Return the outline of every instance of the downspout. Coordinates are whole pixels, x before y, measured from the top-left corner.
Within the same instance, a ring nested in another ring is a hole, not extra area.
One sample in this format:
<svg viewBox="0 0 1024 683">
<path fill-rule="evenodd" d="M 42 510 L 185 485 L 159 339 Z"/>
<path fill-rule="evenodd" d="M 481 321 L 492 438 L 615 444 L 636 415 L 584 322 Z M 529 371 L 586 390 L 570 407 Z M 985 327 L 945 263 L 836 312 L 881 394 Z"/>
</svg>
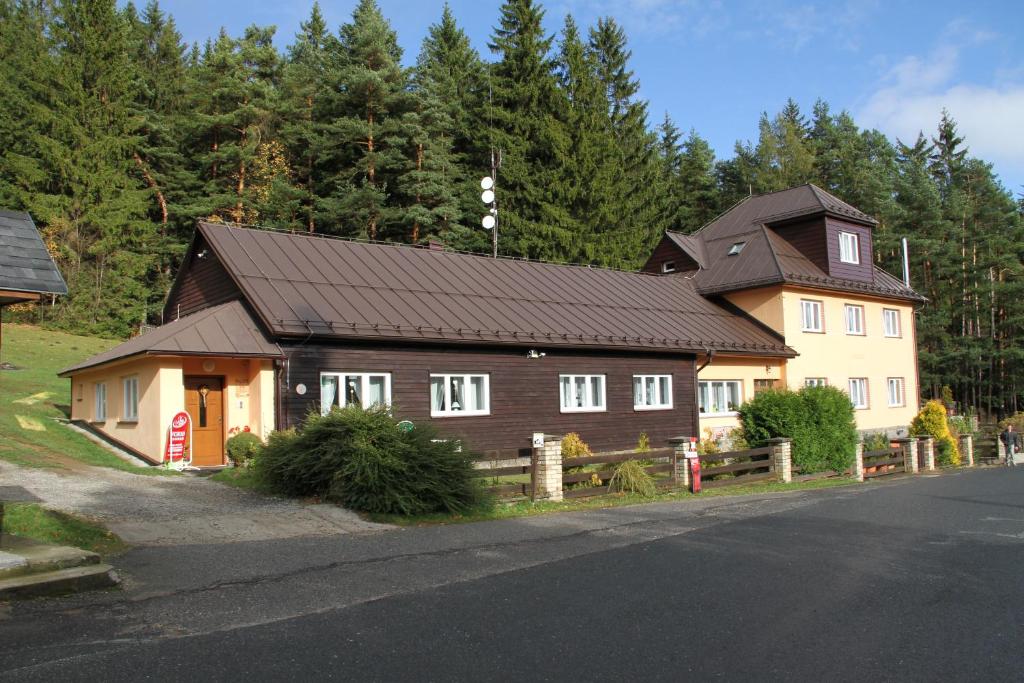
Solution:
<svg viewBox="0 0 1024 683">
<path fill-rule="evenodd" d="M 706 346 L 705 351 L 706 358 L 703 363 L 695 369 L 694 376 L 694 395 L 693 408 L 694 412 L 693 423 L 695 427 L 696 434 L 694 435 L 700 442 L 700 426 L 699 393 L 699 373 L 708 366 L 712 362 L 714 355 L 714 350 Z"/>
</svg>

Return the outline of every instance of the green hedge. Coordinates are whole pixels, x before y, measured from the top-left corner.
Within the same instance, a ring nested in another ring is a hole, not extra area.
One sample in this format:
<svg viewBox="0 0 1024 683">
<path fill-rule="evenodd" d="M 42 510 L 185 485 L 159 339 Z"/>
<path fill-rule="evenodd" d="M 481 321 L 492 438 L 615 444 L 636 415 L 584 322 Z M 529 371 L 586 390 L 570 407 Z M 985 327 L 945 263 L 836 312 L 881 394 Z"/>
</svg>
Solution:
<svg viewBox="0 0 1024 683">
<path fill-rule="evenodd" d="M 793 466 L 806 473 L 830 470 L 842 472 L 852 465 L 858 438 L 852 405 L 847 394 L 834 387 L 812 386 L 795 392 L 788 390 L 763 391 L 739 408 L 743 434 L 750 447 L 763 447 L 772 438 L 791 437 Z"/>
<path fill-rule="evenodd" d="M 440 439 L 433 428 L 421 424 L 409 431 L 400 430 L 395 419 L 386 410 L 349 407 L 333 410 L 324 416 L 312 412 L 298 429 L 272 433 L 254 462 L 255 471 L 271 491 L 292 496 L 316 496 L 335 501 L 353 510 L 394 514 L 412 515 L 436 512 L 461 513 L 487 504 L 480 480 L 474 476 L 471 454 L 460 452 L 459 442 Z"/>
</svg>

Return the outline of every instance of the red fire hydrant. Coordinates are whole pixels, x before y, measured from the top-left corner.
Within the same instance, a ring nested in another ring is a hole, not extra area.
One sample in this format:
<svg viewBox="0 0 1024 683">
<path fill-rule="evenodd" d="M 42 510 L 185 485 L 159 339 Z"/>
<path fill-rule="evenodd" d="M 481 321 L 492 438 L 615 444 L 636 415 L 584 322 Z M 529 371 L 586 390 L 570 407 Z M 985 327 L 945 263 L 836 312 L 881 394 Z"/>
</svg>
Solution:
<svg viewBox="0 0 1024 683">
<path fill-rule="evenodd" d="M 690 470 L 690 474 L 691 492 L 696 494 L 701 492 L 701 474 L 700 459 L 695 451 L 688 457 Z"/>
</svg>

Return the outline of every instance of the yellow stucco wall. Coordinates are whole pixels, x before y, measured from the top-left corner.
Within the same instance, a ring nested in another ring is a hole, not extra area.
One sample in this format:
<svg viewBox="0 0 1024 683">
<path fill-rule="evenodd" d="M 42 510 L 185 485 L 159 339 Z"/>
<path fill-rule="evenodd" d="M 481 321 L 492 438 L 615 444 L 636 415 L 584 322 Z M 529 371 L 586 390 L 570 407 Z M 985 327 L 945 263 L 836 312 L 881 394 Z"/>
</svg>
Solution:
<svg viewBox="0 0 1024 683">
<path fill-rule="evenodd" d="M 747 358 L 716 355 L 709 364 L 700 371 L 697 377 L 697 382 L 713 380 L 734 380 L 740 382 L 740 398 L 743 403 L 754 395 L 756 380 L 768 379 L 785 381 L 785 362 L 781 359 Z M 737 426 L 738 422 L 735 412 L 727 415 L 700 415 L 701 438 L 706 436 L 705 429 L 712 429 L 712 435 L 720 436 L 723 430 L 727 430 Z"/>
<path fill-rule="evenodd" d="M 224 381 L 225 436 L 232 427 L 246 427 L 264 439 L 274 427 L 274 390 L 272 361 L 254 359 L 161 357 L 144 357 L 113 364 L 94 370 L 87 370 L 72 376 L 72 419 L 88 421 L 97 429 L 157 462 L 162 458 L 167 427 L 173 415 L 184 408 L 184 376 L 222 377 Z M 138 421 L 133 422 L 122 421 L 122 378 L 137 375 L 139 379 Z M 107 384 L 107 420 L 95 421 L 95 385 L 101 382 Z"/>
<path fill-rule="evenodd" d="M 800 389 L 807 378 L 825 378 L 830 385 L 847 391 L 849 378 L 867 378 L 869 407 L 855 410 L 858 428 L 865 430 L 906 427 L 917 412 L 918 391 L 913 307 L 905 302 L 821 290 L 779 286 L 755 289 L 728 295 L 730 301 L 784 336 L 787 344 L 800 355 L 786 362 L 783 375 L 789 388 Z M 751 379 L 748 366 L 721 356 L 701 373 L 699 379 Z M 822 301 L 824 333 L 802 332 L 801 299 Z M 864 309 L 864 335 L 852 335 L 845 333 L 845 304 L 861 305 Z M 904 379 L 905 406 L 888 407 L 887 381 L 891 376 Z M 901 333 L 899 337 L 884 337 L 882 308 L 899 310 Z M 735 424 L 735 418 L 701 418 L 701 426 L 727 427 Z"/>
</svg>

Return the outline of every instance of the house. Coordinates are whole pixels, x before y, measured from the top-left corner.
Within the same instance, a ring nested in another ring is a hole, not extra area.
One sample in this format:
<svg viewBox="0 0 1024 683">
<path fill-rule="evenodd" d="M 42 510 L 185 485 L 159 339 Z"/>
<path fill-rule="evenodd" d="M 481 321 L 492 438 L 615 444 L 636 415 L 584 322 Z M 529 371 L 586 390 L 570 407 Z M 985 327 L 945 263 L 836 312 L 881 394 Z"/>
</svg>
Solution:
<svg viewBox="0 0 1024 683">
<path fill-rule="evenodd" d="M 67 295 L 67 288 L 62 276 L 53 261 L 32 219 L 28 213 L 0 209 L 0 309 L 11 304 L 39 301 L 44 294 Z"/>
<path fill-rule="evenodd" d="M 918 381 L 914 310 L 924 299 L 911 288 L 872 263 L 874 219 L 811 184 L 772 193 L 748 197 L 691 236 L 666 232 L 642 270 L 671 279 L 691 281 L 698 293 L 721 306 L 750 316 L 783 338 L 797 356 L 762 362 L 715 355 L 702 363 L 698 379 L 700 425 L 720 433 L 737 425 L 736 407 L 763 388 L 783 386 L 795 389 L 811 384 L 828 384 L 848 392 L 854 405 L 858 429 L 903 433 L 918 410 Z"/>
<path fill-rule="evenodd" d="M 386 404 L 402 419 L 433 423 L 444 434 L 463 439 L 471 448 L 500 457 L 529 453 L 533 433 L 580 432 L 593 448 L 633 448 L 642 432 L 654 443 L 698 432 L 695 372 L 700 359 L 779 368 L 795 355 L 778 332 L 727 304 L 701 296 L 693 279 L 455 253 L 438 248 L 366 243 L 201 222 L 167 299 L 162 326 L 61 372 L 72 384 L 72 420 L 83 421 L 150 461 L 160 461 L 170 417 L 186 407 L 194 422 L 193 464 L 206 467 L 224 464 L 224 439 L 231 430 L 248 427 L 259 435 L 298 424 L 310 411 L 325 412 L 333 406 Z"/>
</svg>

